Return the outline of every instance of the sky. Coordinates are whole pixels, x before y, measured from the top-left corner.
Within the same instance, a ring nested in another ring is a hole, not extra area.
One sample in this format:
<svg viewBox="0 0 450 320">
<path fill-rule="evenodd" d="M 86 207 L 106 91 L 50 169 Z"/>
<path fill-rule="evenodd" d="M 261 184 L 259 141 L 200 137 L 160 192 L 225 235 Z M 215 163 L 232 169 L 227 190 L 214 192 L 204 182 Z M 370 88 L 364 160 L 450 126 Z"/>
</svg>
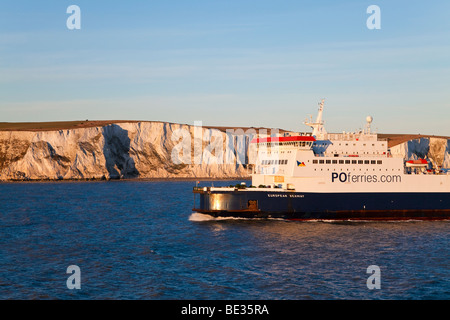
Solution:
<svg viewBox="0 0 450 320">
<path fill-rule="evenodd" d="M 412 133 L 450 135 L 450 0 L 425 1 L 337 0 L 169 0 L 91 1 L 79 0 L 1 1 L 0 12 L 0 122 L 68 121 L 73 120 L 144 120 L 191 124 L 199 120 L 206 126 L 267 127 L 298 131 L 311 131 L 303 123 L 310 114 L 315 118 L 319 101 L 325 98 L 324 117 L 327 132 L 355 131 L 364 127 L 366 116 L 373 116 L 372 128 L 380 133 Z M 72 14 L 66 10 L 71 4 L 80 7 L 80 29 L 69 30 L 66 23 Z M 366 11 L 371 4 L 380 7 L 380 29 L 369 29 L 366 22 L 373 14 Z"/>
</svg>

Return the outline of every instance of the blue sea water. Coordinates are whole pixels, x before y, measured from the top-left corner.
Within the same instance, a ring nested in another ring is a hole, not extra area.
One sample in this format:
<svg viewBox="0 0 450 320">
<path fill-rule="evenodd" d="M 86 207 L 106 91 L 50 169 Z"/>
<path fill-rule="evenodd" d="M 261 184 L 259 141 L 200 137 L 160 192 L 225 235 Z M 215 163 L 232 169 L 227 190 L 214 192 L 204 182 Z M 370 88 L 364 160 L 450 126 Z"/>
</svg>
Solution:
<svg viewBox="0 0 450 320">
<path fill-rule="evenodd" d="M 105 182 L 10 183 L 0 184 L 0 299 L 221 299 L 266 300 L 343 299 L 450 299 L 450 222 L 301 222 L 273 220 L 213 219 L 192 212 L 194 182 L 109 181 Z M 66 282 L 71 275 L 66 272 L 69 265 L 78 265 L 81 273 L 80 281 L 81 289 L 68 289 Z M 367 268 L 373 264 L 380 268 L 380 289 L 369 289 Z M 234 184 L 237 181 L 214 181 L 214 186 Z M 200 185 L 211 185 L 211 181 Z"/>
</svg>

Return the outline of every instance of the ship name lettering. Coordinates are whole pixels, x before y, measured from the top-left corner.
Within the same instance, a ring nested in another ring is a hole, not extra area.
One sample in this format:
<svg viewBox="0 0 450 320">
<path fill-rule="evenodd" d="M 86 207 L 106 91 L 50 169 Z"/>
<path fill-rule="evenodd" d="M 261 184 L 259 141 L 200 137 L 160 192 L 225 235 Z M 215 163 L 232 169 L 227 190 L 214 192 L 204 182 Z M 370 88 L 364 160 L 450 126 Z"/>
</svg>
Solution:
<svg viewBox="0 0 450 320">
<path fill-rule="evenodd" d="M 304 195 L 291 194 L 287 195 L 288 194 L 269 194 L 266 196 L 271 197 L 280 197 L 287 198 L 285 197 L 296 198 L 304 198 Z"/>
<path fill-rule="evenodd" d="M 287 195 L 285 194 L 268 194 L 268 197 L 287 197 Z"/>
</svg>

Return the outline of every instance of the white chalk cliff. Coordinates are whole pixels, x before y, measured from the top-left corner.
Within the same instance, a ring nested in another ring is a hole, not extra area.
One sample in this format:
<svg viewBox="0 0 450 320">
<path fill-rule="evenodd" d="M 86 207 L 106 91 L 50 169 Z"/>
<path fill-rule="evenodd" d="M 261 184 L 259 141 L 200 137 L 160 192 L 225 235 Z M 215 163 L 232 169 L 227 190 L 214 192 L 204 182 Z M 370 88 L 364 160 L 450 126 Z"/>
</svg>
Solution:
<svg viewBox="0 0 450 320">
<path fill-rule="evenodd" d="M 448 139 L 432 137 L 427 138 L 421 138 L 408 141 L 404 143 L 399 144 L 390 148 L 392 155 L 395 156 L 402 157 L 406 160 L 429 159 L 434 163 L 434 166 L 438 166 L 444 168 L 450 168 L 450 140 Z"/>
<path fill-rule="evenodd" d="M 249 176 L 249 169 L 246 163 L 253 163 L 254 153 L 249 150 L 249 142 L 252 138 L 251 134 L 247 135 L 229 134 L 217 129 L 205 128 L 197 128 L 188 125 L 159 122 L 124 122 L 95 127 L 48 131 L 0 131 L 0 181 L 23 180 L 67 180 L 137 178 L 243 178 Z M 450 140 L 430 137 L 413 140 L 391 147 L 392 154 L 407 159 L 430 158 L 438 165 L 446 168 L 450 168 Z"/>
<path fill-rule="evenodd" d="M 101 127 L 82 128 L 53 131 L 0 131 L 0 180 L 49 180 L 143 178 L 234 178 L 249 177 L 249 172 L 244 160 L 249 154 L 240 155 L 246 151 L 250 137 L 245 138 L 244 151 L 237 141 L 236 137 L 216 129 L 200 128 L 201 136 L 195 135 L 193 126 L 160 122 L 131 122 L 112 124 Z M 182 147 L 193 145 L 201 146 L 194 155 L 193 148 L 189 154 L 184 154 Z M 234 144 L 238 147 L 227 147 L 226 143 Z M 174 153 L 174 146 L 178 152 Z"/>
</svg>

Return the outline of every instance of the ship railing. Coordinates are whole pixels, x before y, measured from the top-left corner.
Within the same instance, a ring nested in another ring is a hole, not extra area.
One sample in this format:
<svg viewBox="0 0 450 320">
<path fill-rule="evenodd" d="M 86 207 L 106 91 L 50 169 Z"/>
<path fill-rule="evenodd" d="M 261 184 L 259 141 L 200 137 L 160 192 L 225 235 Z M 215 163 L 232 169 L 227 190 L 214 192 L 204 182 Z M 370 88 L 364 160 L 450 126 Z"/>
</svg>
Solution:
<svg viewBox="0 0 450 320">
<path fill-rule="evenodd" d="M 386 157 L 390 158 L 394 157 L 392 155 L 387 153 L 383 154 L 347 154 L 329 153 L 331 154 L 317 153 L 319 154 L 314 154 L 315 157 L 346 157 L 355 158 L 362 157 L 360 158 L 382 157 Z"/>
</svg>

